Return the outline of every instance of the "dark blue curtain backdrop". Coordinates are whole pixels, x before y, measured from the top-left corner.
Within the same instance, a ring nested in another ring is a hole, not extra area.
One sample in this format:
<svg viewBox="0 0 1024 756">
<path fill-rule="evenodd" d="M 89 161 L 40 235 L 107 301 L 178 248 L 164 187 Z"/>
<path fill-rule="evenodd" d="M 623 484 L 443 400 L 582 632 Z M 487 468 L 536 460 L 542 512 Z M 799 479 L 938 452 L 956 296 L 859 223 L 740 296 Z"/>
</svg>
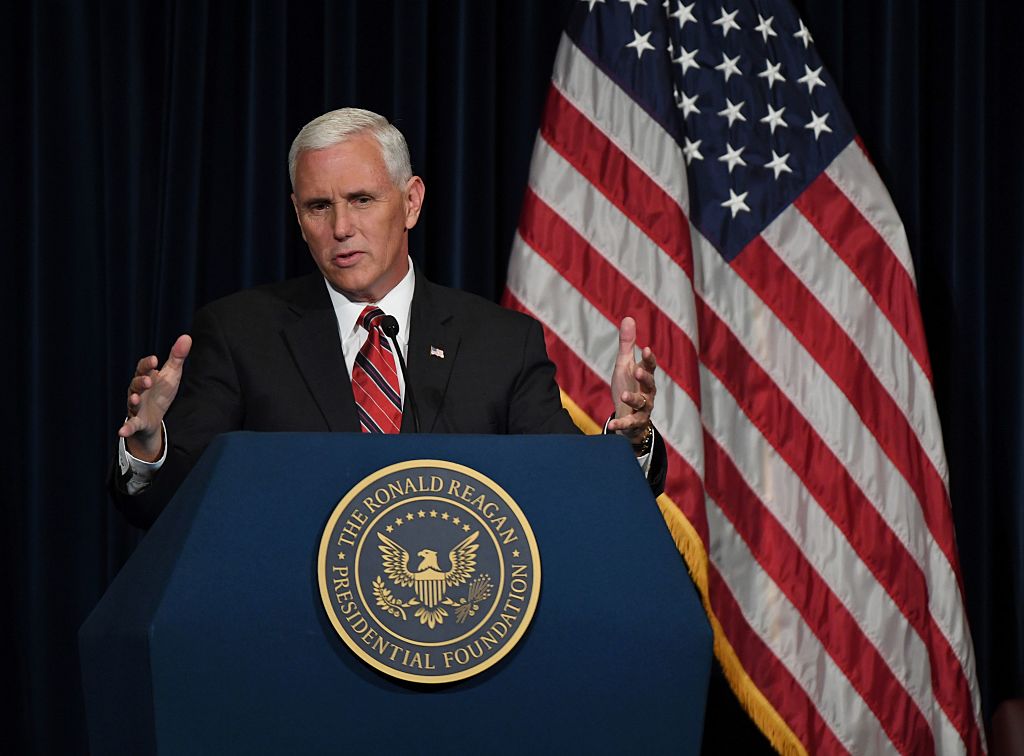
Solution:
<svg viewBox="0 0 1024 756">
<path fill-rule="evenodd" d="M 312 270 L 287 198 L 286 150 L 298 127 L 327 109 L 354 104 L 387 114 L 407 134 L 415 168 L 427 185 L 425 214 L 413 237 L 413 256 L 434 280 L 498 298 L 555 49 L 571 0 L 393 2 L 79 2 L 38 2 L 0 7 L 0 239 L 4 263 L 3 480 L 0 666 L 9 695 L 0 711 L 0 751 L 7 753 L 74 753 L 86 750 L 75 633 L 139 538 L 111 509 L 103 488 L 128 378 L 138 357 L 156 350 L 163 355 L 199 305 L 228 291 Z M 1021 127 L 1024 72 L 1017 55 L 1024 10 L 1012 3 L 903 0 L 805 0 L 797 3 L 902 214 L 914 254 L 950 468 L 953 503 L 986 714 L 1005 698 L 1024 695 L 1024 461 L 1021 357 L 1024 319 L 1024 160 L 1012 141 Z"/>
</svg>

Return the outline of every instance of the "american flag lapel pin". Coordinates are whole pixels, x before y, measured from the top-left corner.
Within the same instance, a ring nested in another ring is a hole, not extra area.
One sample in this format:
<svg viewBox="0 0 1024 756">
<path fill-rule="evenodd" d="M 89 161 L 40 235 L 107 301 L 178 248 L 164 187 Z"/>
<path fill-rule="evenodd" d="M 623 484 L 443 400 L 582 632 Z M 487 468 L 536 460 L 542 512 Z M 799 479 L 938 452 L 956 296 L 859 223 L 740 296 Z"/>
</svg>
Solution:
<svg viewBox="0 0 1024 756">
<path fill-rule="evenodd" d="M 430 355 L 444 360 L 444 350 L 434 346 L 430 346 Z"/>
</svg>

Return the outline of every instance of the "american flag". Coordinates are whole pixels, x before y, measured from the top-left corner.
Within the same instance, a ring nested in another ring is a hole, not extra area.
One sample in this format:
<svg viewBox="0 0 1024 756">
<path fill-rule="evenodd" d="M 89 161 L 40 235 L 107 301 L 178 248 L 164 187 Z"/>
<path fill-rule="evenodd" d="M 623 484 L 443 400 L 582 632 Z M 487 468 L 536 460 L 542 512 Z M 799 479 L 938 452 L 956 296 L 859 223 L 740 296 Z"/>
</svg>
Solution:
<svg viewBox="0 0 1024 756">
<path fill-rule="evenodd" d="M 579 417 L 603 418 L 611 408 L 606 377 L 617 351 L 617 321 L 629 313 L 660 359 L 655 420 L 669 447 L 670 476 L 659 504 L 700 591 L 715 633 L 715 653 L 743 705 L 780 752 L 977 753 L 985 751 L 971 640 L 965 616 L 944 455 L 912 264 L 902 223 L 856 134 L 806 26 L 788 4 L 763 0 L 583 0 L 575 5 L 559 49 L 509 269 L 504 302 L 541 320 L 564 395 Z"/>
</svg>

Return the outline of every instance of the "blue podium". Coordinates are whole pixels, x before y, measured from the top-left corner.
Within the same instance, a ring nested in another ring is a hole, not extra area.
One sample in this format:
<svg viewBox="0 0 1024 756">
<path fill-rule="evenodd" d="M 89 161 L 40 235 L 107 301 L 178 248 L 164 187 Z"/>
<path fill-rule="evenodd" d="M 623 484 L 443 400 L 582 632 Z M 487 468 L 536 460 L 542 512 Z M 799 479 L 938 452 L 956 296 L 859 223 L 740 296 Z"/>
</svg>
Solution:
<svg viewBox="0 0 1024 756">
<path fill-rule="evenodd" d="M 308 434 L 232 433 L 215 440 L 80 630 L 81 664 L 92 753 L 322 753 L 396 751 L 417 753 L 644 752 L 699 753 L 711 656 L 711 632 L 695 590 L 626 441 L 615 437 Z M 321 537 L 336 505 L 357 482 L 387 466 L 420 459 L 451 461 L 487 476 L 516 501 L 535 533 L 542 569 L 539 601 L 529 629 L 505 658 L 470 679 L 433 685 L 395 680 L 372 668 L 345 645 L 325 611 L 316 571 Z"/>
</svg>

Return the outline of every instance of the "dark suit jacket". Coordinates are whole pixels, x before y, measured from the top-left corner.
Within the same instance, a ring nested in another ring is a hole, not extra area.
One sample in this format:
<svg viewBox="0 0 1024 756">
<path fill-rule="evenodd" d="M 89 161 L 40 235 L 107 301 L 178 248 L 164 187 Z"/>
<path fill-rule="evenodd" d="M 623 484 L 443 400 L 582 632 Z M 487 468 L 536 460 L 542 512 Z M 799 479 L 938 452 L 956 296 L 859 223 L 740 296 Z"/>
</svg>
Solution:
<svg viewBox="0 0 1024 756">
<path fill-rule="evenodd" d="M 205 306 L 197 313 L 192 332 L 193 344 L 178 395 L 165 419 L 170 445 L 166 461 L 150 487 L 133 497 L 124 493 L 123 482 L 115 473 L 112 488 L 116 503 L 131 523 L 148 528 L 214 436 L 232 430 L 277 431 L 359 431 L 356 409 L 342 352 L 335 312 L 319 272 L 303 277 L 239 292 Z M 433 284 L 417 273 L 412 305 L 407 364 L 422 433 L 578 433 L 568 414 L 561 406 L 553 364 L 548 360 L 539 323 L 527 316 L 500 307 L 477 296 Z M 650 477 L 657 492 L 664 481 L 664 448 L 659 438 Z M 412 412 L 403 414 L 402 432 L 413 432 Z M 443 357 L 431 354 L 432 347 L 443 352 Z"/>
</svg>

